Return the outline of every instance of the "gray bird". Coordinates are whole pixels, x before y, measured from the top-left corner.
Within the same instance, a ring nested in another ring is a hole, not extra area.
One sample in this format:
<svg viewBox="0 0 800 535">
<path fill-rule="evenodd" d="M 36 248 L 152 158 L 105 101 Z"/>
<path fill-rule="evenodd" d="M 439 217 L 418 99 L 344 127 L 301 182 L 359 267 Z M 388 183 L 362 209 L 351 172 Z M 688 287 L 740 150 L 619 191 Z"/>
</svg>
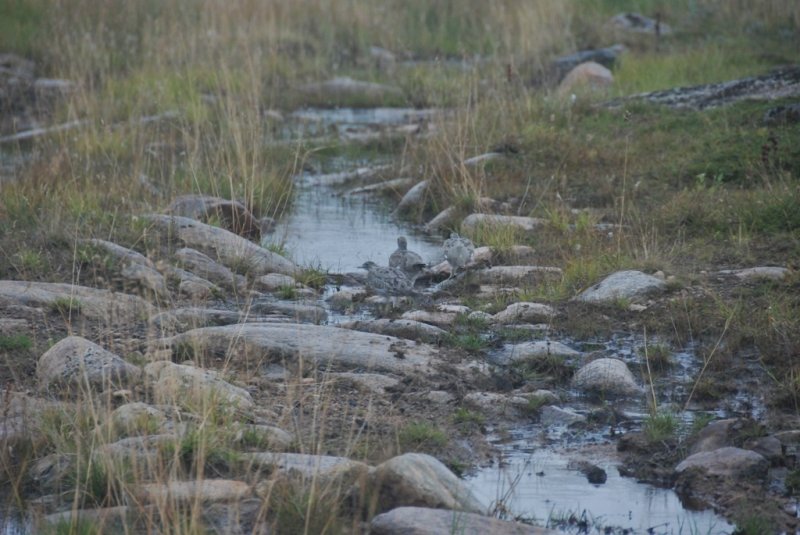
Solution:
<svg viewBox="0 0 800 535">
<path fill-rule="evenodd" d="M 420 255 L 407 249 L 407 240 L 403 235 L 397 238 L 398 248 L 389 256 L 389 267 L 399 269 L 406 275 L 413 284 L 416 277 L 420 275 L 426 266 L 426 264 Z"/>
<path fill-rule="evenodd" d="M 461 237 L 456 233 L 451 233 L 450 238 L 445 241 L 443 245 L 444 256 L 452 268 L 451 273 L 451 278 L 458 269 L 462 268 L 468 264 L 472 258 L 475 248 L 472 242 L 467 238 Z"/>
<path fill-rule="evenodd" d="M 398 296 L 415 294 L 412 283 L 402 270 L 392 267 L 387 267 L 379 266 L 371 261 L 367 261 L 360 268 L 367 270 L 366 284 L 368 288 L 378 294 L 386 296 Z"/>
</svg>

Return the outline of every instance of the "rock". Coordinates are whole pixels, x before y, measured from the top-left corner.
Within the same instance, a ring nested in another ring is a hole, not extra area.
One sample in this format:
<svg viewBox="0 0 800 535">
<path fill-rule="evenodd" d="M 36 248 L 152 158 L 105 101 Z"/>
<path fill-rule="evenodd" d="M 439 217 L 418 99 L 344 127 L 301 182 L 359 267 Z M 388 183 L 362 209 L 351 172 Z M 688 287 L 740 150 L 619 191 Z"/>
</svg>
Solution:
<svg viewBox="0 0 800 535">
<path fill-rule="evenodd" d="M 769 266 L 757 267 L 734 270 L 722 270 L 718 272 L 723 275 L 733 275 L 742 280 L 749 280 L 766 279 L 779 281 L 784 279 L 792 272 L 788 268 Z"/>
<path fill-rule="evenodd" d="M 77 336 L 70 336 L 63 339 L 50 348 L 39 360 L 36 372 L 40 387 L 48 389 L 55 388 L 76 391 L 88 388 L 95 388 L 101 391 L 109 387 L 116 387 L 137 381 L 142 373 L 140 368 L 128 363 L 119 357 L 88 340 Z"/>
<path fill-rule="evenodd" d="M 561 81 L 565 75 L 578 65 L 588 62 L 592 62 L 597 63 L 609 69 L 613 68 L 619 56 L 626 48 L 622 45 L 618 44 L 605 48 L 579 51 L 569 55 L 561 56 L 552 61 L 551 66 L 554 73 L 553 78 L 555 82 Z"/>
<path fill-rule="evenodd" d="M 480 164 L 484 164 L 490 161 L 497 159 L 501 159 L 505 157 L 504 154 L 497 152 L 489 152 L 483 154 L 477 155 L 469 158 L 463 161 L 463 165 L 466 167 L 474 167 Z"/>
<path fill-rule="evenodd" d="M 266 234 L 270 227 L 269 220 L 264 221 L 257 219 L 243 203 L 212 196 L 190 194 L 177 197 L 166 209 L 164 213 L 194 219 L 206 223 L 210 221 L 217 223 L 225 229 L 238 235 L 257 241 L 261 239 L 262 234 Z"/>
<path fill-rule="evenodd" d="M 328 376 L 337 381 L 344 381 L 356 384 L 356 385 L 375 394 L 382 395 L 386 393 L 386 389 L 397 387 L 401 383 L 398 379 L 386 375 L 367 373 L 355 373 L 343 372 L 341 373 L 332 373 Z"/>
<path fill-rule="evenodd" d="M 245 277 L 234 273 L 225 266 L 213 260 L 206 255 L 196 250 L 189 248 L 183 248 L 176 251 L 175 256 L 178 261 L 195 275 L 199 276 L 225 288 L 232 290 L 238 290 L 243 289 L 246 285 L 246 281 Z"/>
<path fill-rule="evenodd" d="M 510 395 L 492 392 L 470 392 L 463 397 L 463 404 L 477 410 L 492 420 L 512 418 L 517 419 L 530 417 L 533 412 L 528 398 L 520 395 Z"/>
<path fill-rule="evenodd" d="M 427 181 L 421 181 L 414 186 L 403 196 L 395 210 L 397 214 L 407 212 L 413 209 L 418 210 L 422 209 L 429 182 Z"/>
<path fill-rule="evenodd" d="M 5 318 L 0 318 L 0 335 L 7 336 L 12 336 L 20 333 L 29 331 L 31 326 L 29 321 L 25 319 Z"/>
<path fill-rule="evenodd" d="M 577 413 L 570 409 L 566 409 L 550 405 L 544 405 L 540 411 L 540 417 L 539 424 L 547 426 L 569 426 L 578 423 L 583 423 L 587 420 L 585 416 Z"/>
<path fill-rule="evenodd" d="M 800 102 L 783 106 L 777 106 L 766 111 L 763 117 L 763 123 L 769 126 L 773 126 L 793 124 L 800 122 Z"/>
<path fill-rule="evenodd" d="M 175 364 L 168 361 L 158 361 L 148 364 L 145 368 L 145 373 L 153 383 L 152 388 L 156 399 L 159 403 L 174 404 L 191 411 L 196 410 L 216 404 L 221 404 L 242 410 L 254 409 L 254 404 L 250 395 L 246 390 L 235 386 L 222 379 L 219 374 L 211 370 L 206 370 L 186 365 Z"/>
<path fill-rule="evenodd" d="M 585 365 L 576 372 L 572 380 L 572 386 L 588 394 L 598 394 L 604 396 L 636 396 L 641 394 L 642 390 L 638 385 L 629 369 L 623 361 L 612 358 L 599 358 Z"/>
<path fill-rule="evenodd" d="M 611 302 L 622 299 L 629 300 L 643 297 L 654 293 L 663 292 L 666 288 L 666 283 L 660 279 L 634 270 L 620 271 L 608 276 L 604 280 L 581 293 L 574 299 L 579 301 L 596 303 Z"/>
<path fill-rule="evenodd" d="M 245 324 L 195 329 L 165 340 L 174 350 L 189 347 L 201 352 L 205 351 L 220 356 L 258 355 L 260 359 L 278 360 L 285 359 L 293 362 L 300 354 L 306 362 L 322 366 L 332 365 L 336 367 L 357 368 L 364 370 L 396 372 L 427 371 L 432 361 L 439 352 L 424 344 L 413 344 L 394 337 L 317 325 L 289 323 L 263 323 L 259 324 Z"/>
<path fill-rule="evenodd" d="M 749 479 L 753 478 L 762 479 L 766 477 L 769 464 L 763 456 L 753 451 L 732 447 L 724 447 L 715 450 L 702 452 L 691 455 L 676 466 L 675 471 L 678 475 L 692 469 L 700 471 L 710 476 L 716 476 L 724 478 Z"/>
<path fill-rule="evenodd" d="M 534 287 L 538 281 L 561 278 L 562 273 L 562 269 L 554 267 L 528 266 L 495 266 L 490 268 L 474 271 L 472 275 L 478 284 L 502 284 L 513 285 L 528 284 Z"/>
<path fill-rule="evenodd" d="M 602 65 L 591 61 L 579 65 L 573 68 L 564 78 L 560 83 L 557 90 L 558 95 L 563 97 L 585 91 L 596 92 L 605 91 L 613 85 L 614 79 L 611 71 Z"/>
<path fill-rule="evenodd" d="M 705 109 L 726 105 L 743 100 L 770 100 L 778 98 L 795 97 L 800 96 L 800 67 L 792 66 L 773 71 L 764 75 L 740 79 L 719 83 L 677 88 L 633 95 L 605 103 L 610 107 L 616 107 L 626 105 L 629 100 L 641 100 L 674 108 Z"/>
<path fill-rule="evenodd" d="M 166 483 L 154 483 L 134 485 L 131 489 L 132 496 L 141 502 L 168 505 L 189 505 L 194 503 L 207 502 L 232 501 L 240 500 L 247 497 L 251 494 L 251 487 L 246 483 L 234 480 L 216 479 L 207 479 L 194 481 L 170 481 Z"/>
<path fill-rule="evenodd" d="M 446 227 L 454 220 L 458 213 L 458 209 L 454 206 L 449 206 L 440 212 L 425 225 L 425 232 L 434 232 Z"/>
<path fill-rule="evenodd" d="M 692 445 L 689 451 L 690 454 L 712 451 L 725 446 L 732 446 L 734 441 L 736 424 L 740 420 L 733 418 L 709 422 L 703 429 L 698 432 Z"/>
<path fill-rule="evenodd" d="M 123 267 L 120 271 L 120 275 L 128 281 L 140 287 L 160 300 L 168 300 L 170 296 L 165 279 L 159 272 L 152 268 L 141 264 L 132 263 Z"/>
<path fill-rule="evenodd" d="M 455 323 L 458 313 L 454 312 L 419 310 L 406 311 L 401 315 L 401 319 L 430 324 L 440 327 L 450 327 Z"/>
<path fill-rule="evenodd" d="M 336 77 L 324 82 L 306 84 L 298 88 L 299 92 L 311 97 L 327 105 L 352 105 L 356 103 L 363 106 L 367 103 L 382 103 L 388 101 L 398 102 L 404 95 L 399 88 L 382 84 L 360 81 L 347 77 Z"/>
<path fill-rule="evenodd" d="M 152 478 L 159 476 L 159 468 L 163 469 L 159 462 L 164 457 L 163 452 L 169 448 L 179 447 L 181 439 L 177 434 L 159 434 L 157 435 L 146 435 L 127 437 L 114 442 L 98 446 L 93 452 L 93 459 L 97 462 L 102 464 L 111 463 L 118 466 L 126 466 L 135 467 L 142 471 L 140 477 Z"/>
<path fill-rule="evenodd" d="M 542 304 L 530 302 L 518 302 L 510 305 L 502 311 L 495 314 L 492 318 L 495 323 L 503 324 L 516 323 L 536 323 L 549 322 L 556 313 L 552 307 Z"/>
<path fill-rule="evenodd" d="M 547 223 L 547 221 L 539 218 L 479 213 L 474 213 L 466 217 L 461 224 L 461 229 L 462 233 L 473 233 L 482 228 L 489 227 L 509 227 L 523 231 L 530 232 Z"/>
<path fill-rule="evenodd" d="M 300 268 L 287 259 L 273 252 L 263 248 L 229 231 L 200 222 L 186 217 L 155 214 L 150 214 L 142 217 L 173 233 L 189 247 L 198 247 L 212 252 L 224 263 L 230 267 L 235 266 L 256 276 L 273 272 L 294 275 L 300 273 Z"/>
<path fill-rule="evenodd" d="M 773 436 L 765 436 L 746 440 L 743 445 L 744 449 L 750 450 L 763 456 L 771 465 L 776 466 L 781 464 L 784 456 L 783 447 L 780 440 Z"/>
<path fill-rule="evenodd" d="M 452 509 L 478 513 L 484 512 L 486 508 L 466 485 L 460 480 L 442 463 L 429 455 L 417 453 L 407 453 L 391 459 L 377 466 L 369 476 L 370 486 L 376 498 L 375 502 L 381 512 L 405 505 Z"/>
<path fill-rule="evenodd" d="M 273 474 L 279 474 L 292 479 L 298 479 L 308 481 L 314 479 L 319 486 L 326 487 L 341 487 L 346 488 L 366 477 L 371 468 L 367 464 L 342 457 L 293 453 L 278 453 L 258 452 L 241 454 L 242 460 L 249 465 L 259 469 L 264 469 Z"/>
<path fill-rule="evenodd" d="M 135 324 L 144 321 L 156 312 L 155 308 L 140 297 L 98 289 L 68 284 L 20 281 L 0 281 L 0 306 L 12 306 L 19 305 L 48 308 L 73 317 L 82 316 L 116 325 Z"/>
<path fill-rule="evenodd" d="M 538 340 L 536 341 L 526 342 L 515 344 L 506 344 L 500 352 L 491 356 L 491 360 L 497 364 L 502 365 L 509 365 L 518 362 L 543 358 L 553 356 L 571 358 L 577 357 L 582 354 L 560 342 L 545 340 Z"/>
<path fill-rule="evenodd" d="M 339 325 L 342 328 L 379 334 L 385 334 L 396 337 L 412 340 L 417 340 L 430 343 L 434 343 L 444 338 L 449 333 L 437 327 L 423 322 L 406 319 L 394 319 L 382 318 L 374 320 L 359 320 L 343 323 Z"/>
<path fill-rule="evenodd" d="M 627 32 L 651 34 L 654 35 L 668 35 L 672 33 L 671 27 L 658 19 L 653 19 L 638 13 L 629 12 L 615 15 L 609 22 L 615 29 Z"/>
<path fill-rule="evenodd" d="M 284 275 L 276 273 L 271 273 L 257 278 L 255 281 L 255 286 L 257 290 L 272 292 L 280 289 L 284 287 L 289 287 L 294 288 L 297 284 L 295 279 L 288 275 Z"/>
<path fill-rule="evenodd" d="M 560 532 L 552 530 L 475 514 L 449 510 L 418 507 L 398 507 L 388 512 L 375 516 L 370 523 L 370 534 L 375 535 L 422 535 L 456 533 L 462 535 L 555 535 Z"/>
</svg>

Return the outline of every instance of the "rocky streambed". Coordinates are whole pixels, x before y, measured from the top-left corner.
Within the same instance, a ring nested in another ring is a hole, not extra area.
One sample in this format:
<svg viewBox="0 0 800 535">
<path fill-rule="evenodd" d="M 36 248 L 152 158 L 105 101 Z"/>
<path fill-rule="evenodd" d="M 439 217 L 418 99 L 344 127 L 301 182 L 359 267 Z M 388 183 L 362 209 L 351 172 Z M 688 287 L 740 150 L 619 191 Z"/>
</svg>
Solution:
<svg viewBox="0 0 800 535">
<path fill-rule="evenodd" d="M 689 342 L 679 350 L 646 335 L 641 317 L 663 313 L 677 294 L 692 291 L 663 273 L 621 271 L 604 278 L 568 303 L 544 303 L 520 297 L 528 287 L 563 275 L 559 266 L 538 265 L 536 251 L 520 245 L 502 253 L 479 247 L 464 274 L 451 279 L 434 229 L 447 227 L 447 209 L 422 229 L 402 224 L 375 195 L 389 191 L 403 209 L 418 202 L 426 186 L 379 162 L 345 162 L 333 174 L 310 171 L 299 177 L 294 212 L 276 225 L 254 218 L 242 204 L 208 197 L 186 196 L 166 210 L 139 216 L 146 240 L 134 248 L 86 237 L 75 244 L 79 274 L 74 284 L 0 280 L 0 333 L 20 340 L 18 348 L 4 351 L 3 467 L 13 489 L 8 502 L 23 521 L 9 525 L 38 527 L 82 520 L 108 529 L 159 530 L 190 510 L 187 522 L 221 533 L 320 531 L 331 521 L 347 532 L 400 533 L 437 526 L 495 533 L 603 532 L 608 533 L 730 533 L 735 528 L 726 520 L 753 506 L 788 526 L 795 526 L 795 505 L 784 493 L 799 433 L 766 431 L 756 362 L 750 366 L 753 393 L 713 404 L 690 403 L 704 367 Z M 400 233 L 431 267 L 431 279 L 418 288 L 430 301 L 372 296 L 356 267 L 368 259 L 385 265 Z M 510 215 L 501 204 L 485 198 L 463 225 L 512 225 L 533 233 L 547 222 Z M 787 270 L 771 268 L 707 274 L 708 283 L 727 287 L 786 276 Z M 612 336 L 579 339 L 563 335 L 565 324 L 578 321 L 610 324 Z M 392 113 L 389 133 L 379 124 L 364 128 L 371 134 L 406 135 L 424 113 L 400 120 Z M 318 121 L 327 129 L 346 113 L 339 111 Z M 295 260 L 278 253 L 271 245 L 282 244 Z M 599 240 L 609 229 L 597 227 Z"/>
</svg>

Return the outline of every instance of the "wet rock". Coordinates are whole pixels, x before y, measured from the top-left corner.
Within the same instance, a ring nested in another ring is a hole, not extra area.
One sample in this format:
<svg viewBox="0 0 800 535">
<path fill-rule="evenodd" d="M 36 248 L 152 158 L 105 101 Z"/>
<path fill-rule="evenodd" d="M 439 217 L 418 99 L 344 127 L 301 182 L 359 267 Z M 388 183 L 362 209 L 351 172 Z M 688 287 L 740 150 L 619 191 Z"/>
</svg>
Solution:
<svg viewBox="0 0 800 535">
<path fill-rule="evenodd" d="M 556 58 L 551 64 L 554 80 L 558 82 L 569 72 L 574 68 L 581 64 L 588 62 L 592 62 L 597 63 L 609 69 L 614 66 L 618 58 L 625 50 L 625 46 L 617 44 L 610 47 L 597 49 L 579 51 L 574 53 Z"/>
<path fill-rule="evenodd" d="M 386 389 L 396 388 L 401 383 L 398 379 L 386 375 L 369 373 L 357 373 L 343 372 L 341 373 L 331 373 L 330 377 L 338 381 L 345 381 L 355 384 L 364 389 L 375 394 L 382 395 L 386 393 Z"/>
<path fill-rule="evenodd" d="M 526 360 L 537 359 L 551 356 L 555 356 L 571 358 L 580 356 L 582 354 L 560 342 L 543 340 L 538 340 L 516 344 L 506 344 L 500 352 L 490 357 L 496 364 L 503 365 L 507 365 Z"/>
<path fill-rule="evenodd" d="M 68 284 L 20 281 L 0 281 L 0 306 L 13 306 L 20 305 L 32 307 L 44 307 L 52 310 L 56 309 L 66 315 L 81 316 L 91 319 L 116 324 L 137 323 L 145 320 L 155 313 L 156 309 L 140 297 L 98 289 Z"/>
<path fill-rule="evenodd" d="M 291 275 L 299 273 L 300 269 L 291 261 L 273 252 L 263 248 L 229 231 L 200 222 L 186 217 L 155 214 L 150 214 L 142 217 L 175 234 L 181 240 L 189 247 L 196 247 L 213 252 L 219 259 L 229 267 L 235 266 L 257 276 L 273 272 Z"/>
<path fill-rule="evenodd" d="M 792 272 L 788 268 L 769 266 L 757 267 L 734 270 L 723 270 L 719 271 L 719 274 L 726 275 L 733 275 L 742 280 L 749 280 L 766 279 L 779 281 L 787 277 Z"/>
<path fill-rule="evenodd" d="M 461 224 L 461 231 L 464 233 L 471 233 L 483 227 L 510 227 L 524 231 L 532 231 L 545 224 L 547 221 L 539 218 L 479 213 L 474 213 L 466 217 Z"/>
<path fill-rule="evenodd" d="M 194 481 L 172 481 L 165 483 L 140 484 L 132 487 L 131 492 L 135 499 L 145 503 L 189 505 L 193 503 L 228 501 L 235 501 L 248 497 L 252 490 L 249 484 L 240 481 L 220 479 L 206 479 Z"/>
<path fill-rule="evenodd" d="M 796 103 L 783 106 L 777 106 L 766 111 L 763 117 L 763 122 L 765 125 L 772 126 L 794 124 L 800 122 L 800 103 Z"/>
<path fill-rule="evenodd" d="M 510 305 L 504 310 L 499 312 L 493 316 L 493 321 L 500 324 L 523 323 L 536 323 L 549 322 L 556 313 L 552 307 L 542 304 L 530 302 L 518 302 Z"/>
<path fill-rule="evenodd" d="M 773 71 L 765 75 L 751 77 L 719 83 L 671 89 L 633 95 L 625 98 L 612 100 L 606 104 L 611 107 L 623 106 L 628 100 L 643 100 L 653 103 L 675 108 L 706 109 L 730 104 L 742 100 L 770 100 L 779 98 L 800 96 L 800 67 L 793 66 Z"/>
<path fill-rule="evenodd" d="M 176 350 L 185 347 L 191 347 L 198 351 L 206 351 L 217 356 L 257 354 L 261 357 L 278 361 L 285 358 L 292 361 L 302 354 L 304 361 L 315 364 L 375 371 L 399 372 L 426 371 L 438 353 L 435 349 L 424 344 L 413 343 L 389 336 L 365 333 L 328 326 L 290 323 L 263 323 L 259 324 L 245 324 L 195 329 L 163 341 Z"/>
<path fill-rule="evenodd" d="M 168 300 L 170 296 L 165 279 L 159 272 L 154 269 L 142 264 L 131 263 L 123 267 L 120 271 L 120 275 L 129 283 L 131 283 L 143 289 L 147 293 L 154 295 L 158 300 Z"/>
<path fill-rule="evenodd" d="M 396 101 L 402 97 L 403 93 L 399 88 L 382 84 L 360 81 L 347 77 L 336 77 L 324 82 L 306 84 L 298 88 L 299 92 L 311 97 L 327 105 L 352 105 L 354 101 L 363 105 L 364 102 L 380 103 L 389 100 Z"/>
<path fill-rule="evenodd" d="M 745 479 L 762 479 L 766 477 L 769 464 L 763 456 L 753 451 L 732 447 L 725 447 L 710 451 L 705 451 L 691 455 L 676 466 L 675 471 L 678 475 L 690 470 L 697 470 L 709 476 L 716 476 L 724 478 Z"/>
<path fill-rule="evenodd" d="M 422 209 L 429 182 L 425 180 L 418 183 L 414 186 L 403 196 L 394 212 L 399 214 L 413 210 L 420 210 Z"/>
<path fill-rule="evenodd" d="M 288 478 L 307 481 L 313 479 L 320 485 L 345 488 L 366 477 L 371 468 L 367 464 L 342 457 L 293 453 L 255 452 L 257 453 L 242 453 L 241 458 L 249 466 L 266 471 L 272 474 L 279 474 Z"/>
<path fill-rule="evenodd" d="M 288 275 L 284 275 L 276 273 L 271 273 L 257 278 L 255 281 L 255 288 L 261 291 L 265 291 L 270 292 L 278 290 L 284 287 L 289 287 L 294 288 L 296 284 L 296 280 L 292 277 Z"/>
<path fill-rule="evenodd" d="M 672 33 L 671 27 L 658 19 L 654 19 L 634 12 L 616 14 L 609 22 L 615 29 L 627 32 L 651 34 L 654 35 L 668 35 Z"/>
<path fill-rule="evenodd" d="M 635 270 L 617 272 L 607 277 L 602 281 L 586 290 L 574 299 L 579 301 L 596 303 L 611 302 L 622 299 L 629 300 L 640 298 L 655 293 L 663 292 L 666 287 L 666 283 L 660 279 Z"/>
<path fill-rule="evenodd" d="M 415 453 L 408 453 L 393 458 L 377 466 L 369 477 L 370 487 L 377 497 L 376 502 L 380 512 L 406 505 L 453 509 L 463 511 L 481 513 L 486 509 L 470 489 L 443 464 L 435 458 L 425 454 Z"/>
<path fill-rule="evenodd" d="M 425 535 L 435 533 L 457 533 L 465 535 L 481 535 L 485 534 L 500 535 L 554 535 L 560 532 L 552 530 L 514 522 L 506 521 L 473 513 L 467 513 L 460 511 L 419 507 L 398 507 L 388 512 L 375 516 L 370 523 L 370 532 L 374 535 Z"/>
<path fill-rule="evenodd" d="M 600 358 L 585 365 L 576 372 L 572 380 L 572 386 L 588 394 L 596 394 L 604 396 L 641 396 L 642 390 L 636 382 L 633 375 L 623 361 L 611 358 Z"/>
<path fill-rule="evenodd" d="M 253 409 L 254 404 L 248 391 L 233 385 L 226 381 L 216 372 L 185 365 L 175 364 L 168 361 L 159 361 L 148 364 L 145 368 L 145 373 L 152 382 L 152 386 L 155 398 L 160 403 L 174 404 L 191 411 L 214 404 L 219 404 L 243 410 Z"/>
<path fill-rule="evenodd" d="M 243 289 L 246 285 L 246 281 L 245 277 L 234 273 L 225 266 L 215 261 L 206 255 L 194 249 L 188 248 L 183 248 L 176 251 L 175 256 L 179 262 L 195 275 L 208 280 L 222 287 L 232 290 Z"/>
<path fill-rule="evenodd" d="M 588 91 L 595 92 L 600 92 L 609 89 L 613 84 L 614 80 L 611 71 L 602 65 L 590 61 L 577 66 L 570 71 L 559 84 L 557 92 L 560 96 L 565 96 Z"/>
<path fill-rule="evenodd" d="M 579 414 L 572 410 L 550 405 L 541 407 L 539 423 L 543 425 L 550 426 L 569 426 L 578 423 L 585 423 L 587 419 L 584 415 Z"/>
<path fill-rule="evenodd" d="M 444 338 L 448 333 L 444 330 L 432 325 L 423 322 L 406 319 L 393 319 L 383 318 L 375 320 L 357 320 L 340 324 L 340 328 L 350 329 L 365 332 L 380 334 L 386 334 L 395 337 L 426 342 L 430 343 L 434 343 Z"/>
<path fill-rule="evenodd" d="M 517 285 L 528 284 L 533 286 L 538 282 L 544 280 L 548 280 L 561 277 L 562 271 L 560 268 L 553 267 L 531 266 L 495 266 L 490 268 L 481 270 L 474 271 L 471 275 L 478 284 L 511 285 Z"/>
<path fill-rule="evenodd" d="M 238 235 L 257 241 L 270 230 L 274 222 L 269 219 L 261 220 L 255 217 L 243 203 L 217 197 L 193 194 L 178 196 L 165 210 L 167 214 L 186 217 L 206 223 L 212 221 L 219 224 L 225 229 Z"/>
<path fill-rule="evenodd" d="M 128 363 L 116 355 L 86 339 L 76 336 L 70 336 L 59 341 L 40 357 L 36 372 L 41 388 L 74 391 L 90 388 L 103 389 L 129 384 L 138 380 L 141 374 L 141 368 Z"/>
</svg>

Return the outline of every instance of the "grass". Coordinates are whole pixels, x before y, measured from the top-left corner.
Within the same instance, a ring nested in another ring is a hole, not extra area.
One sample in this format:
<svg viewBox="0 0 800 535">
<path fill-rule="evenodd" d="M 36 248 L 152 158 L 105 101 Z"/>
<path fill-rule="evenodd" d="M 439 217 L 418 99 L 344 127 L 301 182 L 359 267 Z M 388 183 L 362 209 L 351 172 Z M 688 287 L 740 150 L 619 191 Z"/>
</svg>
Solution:
<svg viewBox="0 0 800 535">
<path fill-rule="evenodd" d="M 658 412 L 649 416 L 644 420 L 643 429 L 645 435 L 650 442 L 661 442 L 670 440 L 676 437 L 676 434 L 679 428 L 679 422 L 674 414 L 665 412 Z"/>
<path fill-rule="evenodd" d="M 435 452 L 443 448 L 448 444 L 449 440 L 448 436 L 439 428 L 430 423 L 423 421 L 418 421 L 409 423 L 398 431 L 398 442 L 402 451 L 427 452 Z"/>
<path fill-rule="evenodd" d="M 31 338 L 27 335 L 23 334 L 18 334 L 16 335 L 0 335 L 0 351 L 8 352 L 31 349 L 33 345 Z"/>
</svg>

